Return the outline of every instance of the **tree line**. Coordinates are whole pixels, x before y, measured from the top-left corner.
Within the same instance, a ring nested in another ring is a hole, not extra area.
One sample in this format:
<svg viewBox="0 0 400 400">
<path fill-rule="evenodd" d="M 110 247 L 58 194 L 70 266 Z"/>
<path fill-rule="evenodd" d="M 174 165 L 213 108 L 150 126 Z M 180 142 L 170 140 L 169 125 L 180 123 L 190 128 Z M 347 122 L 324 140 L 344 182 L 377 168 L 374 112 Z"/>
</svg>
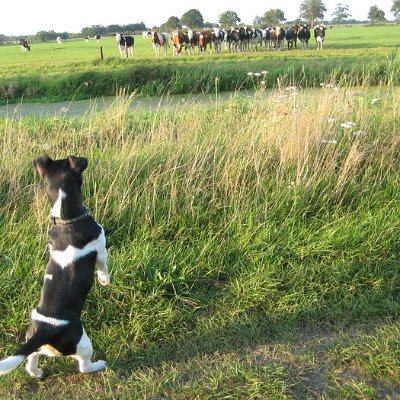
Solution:
<svg viewBox="0 0 400 400">
<path fill-rule="evenodd" d="M 93 37 L 98 34 L 103 35 L 101 36 L 113 35 L 116 33 L 137 34 L 147 29 L 143 21 L 138 23 L 134 23 L 125 25 L 114 24 L 106 26 L 100 25 L 93 25 L 89 27 L 84 27 L 81 31 L 81 35 L 84 37 Z"/>
<path fill-rule="evenodd" d="M 218 22 L 205 22 L 201 13 L 196 9 L 191 9 L 182 15 L 182 17 L 172 16 L 165 22 L 158 27 L 152 27 L 160 31 L 168 31 L 185 26 L 193 29 L 197 29 L 205 27 L 217 27 L 226 28 L 238 26 L 241 22 L 239 15 L 234 10 L 229 10 L 219 15 Z M 358 21 L 354 19 L 350 19 L 349 5 L 342 3 L 337 3 L 330 20 L 324 20 L 325 14 L 327 10 L 325 5 L 322 0 L 305 0 L 300 4 L 298 20 L 289 22 L 298 23 L 302 21 L 308 22 L 310 25 L 314 25 L 317 21 L 335 24 L 365 22 L 369 21 Z M 266 11 L 263 16 L 256 16 L 253 21 L 253 26 L 263 28 L 280 24 L 286 20 L 283 10 L 277 8 Z M 368 15 L 368 20 L 372 23 L 378 23 L 387 21 L 384 12 L 375 5 L 370 8 Z M 397 19 L 400 19 L 400 0 L 394 0 L 391 10 Z"/>
<path fill-rule="evenodd" d="M 135 23 L 124 25 L 115 24 L 106 26 L 100 25 L 95 25 L 88 27 L 84 27 L 79 33 L 57 32 L 53 30 L 47 31 L 40 31 L 33 35 L 24 35 L 23 37 L 30 42 L 42 42 L 55 41 L 59 37 L 63 40 L 80 38 L 85 37 L 93 37 L 98 34 L 102 36 L 113 35 L 118 32 L 122 32 L 128 34 L 137 34 L 147 29 L 145 23 L 141 22 L 139 23 Z M 15 41 L 17 37 L 0 34 L 0 43 L 4 42 Z"/>
</svg>

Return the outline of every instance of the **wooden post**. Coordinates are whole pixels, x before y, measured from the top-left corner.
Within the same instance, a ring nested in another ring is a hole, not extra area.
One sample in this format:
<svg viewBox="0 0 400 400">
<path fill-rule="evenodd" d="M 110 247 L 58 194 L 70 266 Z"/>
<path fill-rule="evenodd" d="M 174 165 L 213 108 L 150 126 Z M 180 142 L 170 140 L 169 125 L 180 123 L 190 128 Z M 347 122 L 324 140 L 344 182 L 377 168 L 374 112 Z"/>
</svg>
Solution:
<svg viewBox="0 0 400 400">
<path fill-rule="evenodd" d="M 103 50 L 102 46 L 100 46 L 100 55 L 101 61 L 104 61 Z"/>
</svg>

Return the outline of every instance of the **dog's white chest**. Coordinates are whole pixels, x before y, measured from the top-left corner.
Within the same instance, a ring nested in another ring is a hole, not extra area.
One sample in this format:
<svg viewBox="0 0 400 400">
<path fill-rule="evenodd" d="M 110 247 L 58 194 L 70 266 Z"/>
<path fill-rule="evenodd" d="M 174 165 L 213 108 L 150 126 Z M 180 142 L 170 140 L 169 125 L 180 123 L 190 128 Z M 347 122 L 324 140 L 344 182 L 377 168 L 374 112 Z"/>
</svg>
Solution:
<svg viewBox="0 0 400 400">
<path fill-rule="evenodd" d="M 58 250 L 53 250 L 51 244 L 49 244 L 50 258 L 55 262 L 62 268 L 64 268 L 78 260 L 93 252 L 97 252 L 97 254 L 104 250 L 105 246 L 105 237 L 104 230 L 102 229 L 98 238 L 86 244 L 83 248 L 79 248 L 71 245 L 68 245 L 66 249 L 62 251 Z"/>
</svg>

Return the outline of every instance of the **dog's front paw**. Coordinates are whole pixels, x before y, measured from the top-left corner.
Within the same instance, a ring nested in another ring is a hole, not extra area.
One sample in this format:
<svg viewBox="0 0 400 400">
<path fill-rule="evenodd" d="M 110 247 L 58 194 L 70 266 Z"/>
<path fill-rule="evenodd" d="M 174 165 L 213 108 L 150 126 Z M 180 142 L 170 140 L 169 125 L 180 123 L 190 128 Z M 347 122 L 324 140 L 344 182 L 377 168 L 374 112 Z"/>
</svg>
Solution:
<svg viewBox="0 0 400 400">
<path fill-rule="evenodd" d="M 101 271 L 98 271 L 98 280 L 101 285 L 106 286 L 110 285 L 110 277 L 108 273 L 105 273 Z"/>
</svg>

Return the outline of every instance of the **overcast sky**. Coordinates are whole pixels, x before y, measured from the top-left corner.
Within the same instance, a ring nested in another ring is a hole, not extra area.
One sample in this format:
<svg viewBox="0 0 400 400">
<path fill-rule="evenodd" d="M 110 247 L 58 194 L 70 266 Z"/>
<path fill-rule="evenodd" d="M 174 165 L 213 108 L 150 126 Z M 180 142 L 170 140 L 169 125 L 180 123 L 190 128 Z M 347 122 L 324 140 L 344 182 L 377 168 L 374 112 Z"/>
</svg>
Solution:
<svg viewBox="0 0 400 400">
<path fill-rule="evenodd" d="M 286 19 L 291 20 L 296 19 L 299 14 L 299 6 L 303 0 L 286 0 L 282 2 L 245 1 L 231 0 L 204 0 L 197 2 L 165 0 L 140 1 L 126 0 L 122 1 L 80 0 L 57 1 L 43 0 L 19 0 L 15 3 L 11 1 L 2 1 L 1 10 L 0 34 L 13 35 L 20 35 L 33 34 L 41 30 L 54 30 L 58 32 L 67 31 L 73 33 L 80 32 L 83 27 L 98 24 L 102 25 L 135 23 L 143 21 L 147 27 L 157 26 L 164 22 L 172 15 L 179 17 L 191 8 L 197 8 L 202 14 L 206 22 L 218 22 L 219 15 L 225 11 L 230 10 L 235 11 L 244 23 L 250 25 L 256 15 L 261 16 L 268 10 L 272 8 L 279 8 L 283 10 Z M 367 19 L 368 10 L 373 5 L 377 4 L 379 8 L 383 10 L 387 19 L 394 19 L 390 11 L 394 0 L 324 0 L 327 10 L 324 17 L 329 20 L 336 4 L 340 2 L 348 4 L 353 18 L 362 20 Z"/>
</svg>

